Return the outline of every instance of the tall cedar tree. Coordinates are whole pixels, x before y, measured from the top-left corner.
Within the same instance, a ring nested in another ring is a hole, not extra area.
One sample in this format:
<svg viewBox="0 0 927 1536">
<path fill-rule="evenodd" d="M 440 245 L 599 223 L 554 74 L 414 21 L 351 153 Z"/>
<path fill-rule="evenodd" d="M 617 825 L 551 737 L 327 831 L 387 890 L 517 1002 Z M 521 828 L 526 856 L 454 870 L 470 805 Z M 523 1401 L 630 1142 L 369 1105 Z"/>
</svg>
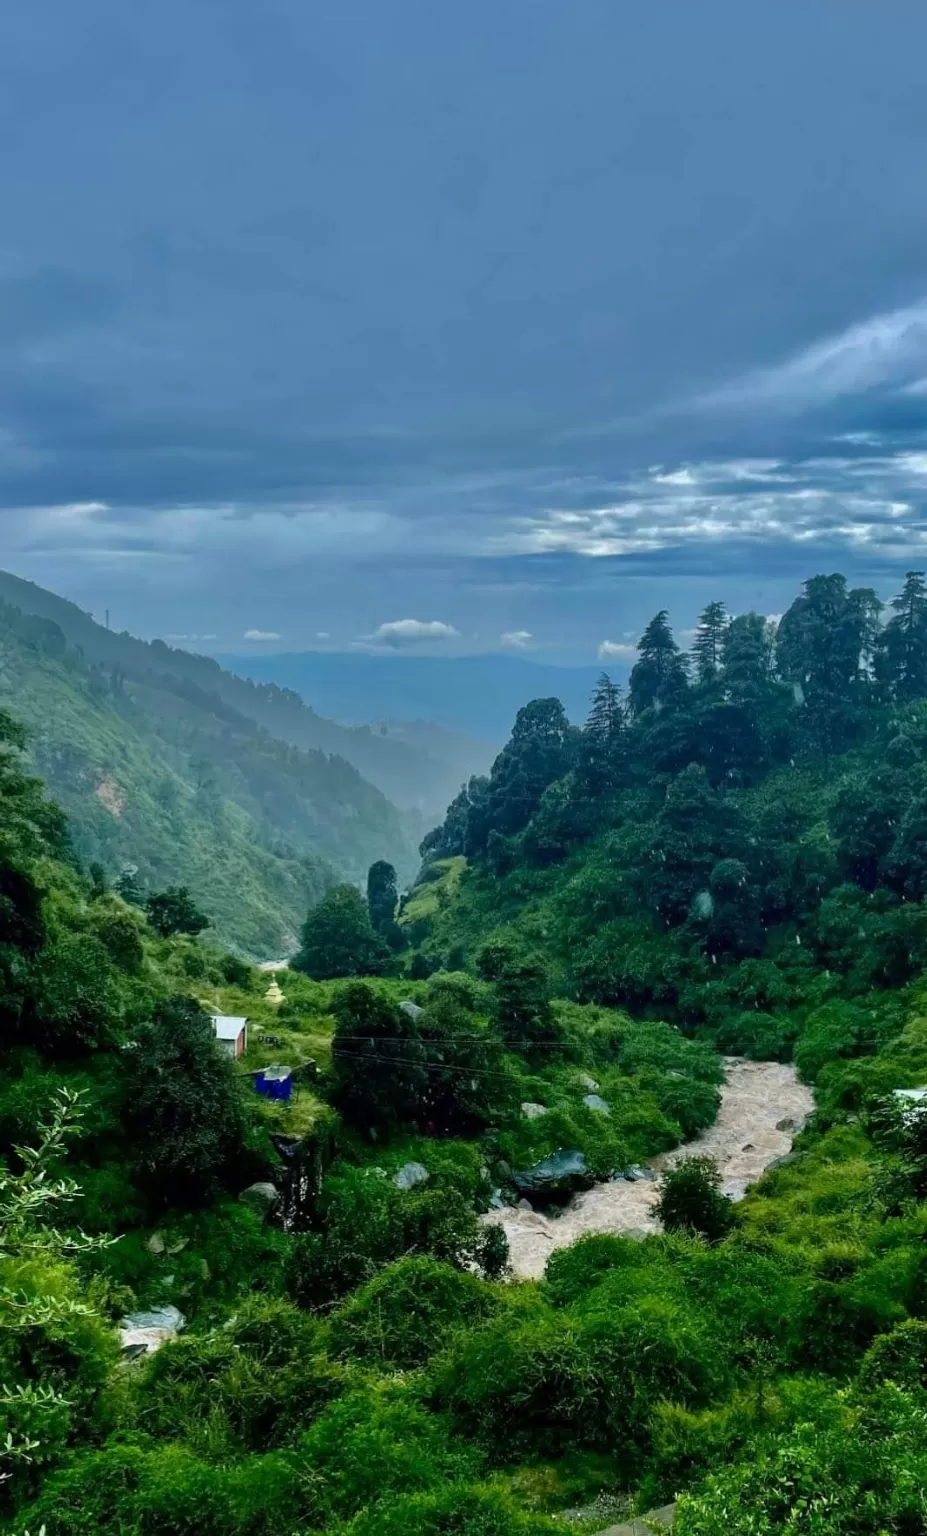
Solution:
<svg viewBox="0 0 927 1536">
<path fill-rule="evenodd" d="M 580 749 L 580 761 L 583 774 L 590 788 L 598 792 L 609 792 L 618 785 L 621 747 L 624 730 L 624 717 L 620 690 L 605 671 L 600 676 L 593 694 L 591 709 L 584 728 Z"/>
<path fill-rule="evenodd" d="M 371 924 L 375 932 L 392 948 L 400 947 L 402 940 L 402 935 L 395 920 L 399 897 L 397 875 L 394 866 L 385 860 L 377 860 L 369 868 L 367 882 L 367 902 Z"/>
<path fill-rule="evenodd" d="M 667 611 L 661 610 L 648 624 L 638 645 L 639 658 L 631 672 L 629 686 L 629 704 L 633 714 L 640 715 L 644 710 L 673 702 L 687 686 L 687 663 L 673 637 Z"/>
<path fill-rule="evenodd" d="M 707 605 L 700 616 L 692 647 L 697 680 L 700 685 L 707 686 L 717 681 L 721 669 L 725 640 L 730 621 L 724 603 L 720 601 L 713 601 Z"/>
<path fill-rule="evenodd" d="M 927 586 L 923 573 L 911 571 L 906 574 L 902 591 L 892 602 L 893 616 L 886 625 L 880 637 L 876 665 L 876 674 L 890 700 L 902 703 L 927 697 Z"/>
</svg>

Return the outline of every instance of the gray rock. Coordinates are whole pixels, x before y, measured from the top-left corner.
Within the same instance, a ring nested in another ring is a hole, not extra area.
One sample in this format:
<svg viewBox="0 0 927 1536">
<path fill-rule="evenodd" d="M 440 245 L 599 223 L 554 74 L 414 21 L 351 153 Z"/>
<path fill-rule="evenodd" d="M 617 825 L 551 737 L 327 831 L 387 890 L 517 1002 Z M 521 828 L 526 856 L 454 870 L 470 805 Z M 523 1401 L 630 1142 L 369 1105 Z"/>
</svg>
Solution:
<svg viewBox="0 0 927 1536">
<path fill-rule="evenodd" d="M 599 1083 L 587 1073 L 580 1073 L 578 1076 L 578 1081 L 580 1085 L 590 1092 L 598 1091 Z"/>
<path fill-rule="evenodd" d="M 412 1019 L 416 1019 L 424 1013 L 425 1009 L 411 1000 L 405 1000 L 399 1003 L 399 1009 Z"/>
<path fill-rule="evenodd" d="M 164 1255 L 166 1248 L 166 1244 L 164 1236 L 160 1231 L 154 1231 L 145 1244 L 147 1251 L 153 1255 L 157 1256 Z"/>
<path fill-rule="evenodd" d="M 593 1093 L 584 1095 L 583 1102 L 586 1107 L 594 1111 L 610 1115 L 610 1108 L 606 1101 L 597 1094 Z"/>
<path fill-rule="evenodd" d="M 798 1126 L 796 1122 L 793 1118 L 787 1117 L 776 1123 L 775 1129 L 780 1132 L 787 1133 L 793 1133 L 798 1130 Z"/>
<path fill-rule="evenodd" d="M 524 1117 L 529 1120 L 535 1120 L 547 1114 L 547 1107 L 539 1103 L 530 1101 L 521 1103 L 521 1112 Z"/>
<path fill-rule="evenodd" d="M 174 1306 L 170 1305 L 162 1308 L 130 1314 L 123 1318 L 119 1330 L 120 1341 L 125 1359 L 130 1360 L 156 1352 L 164 1343 L 176 1338 L 185 1325 L 185 1316 Z"/>
<path fill-rule="evenodd" d="M 269 1182 L 257 1182 L 240 1193 L 239 1200 L 252 1208 L 261 1216 L 266 1217 L 275 1206 L 279 1198 L 279 1193 L 276 1186 Z"/>
<path fill-rule="evenodd" d="M 521 1195 L 536 1195 L 557 1200 L 578 1191 L 590 1188 L 595 1181 L 587 1168 L 584 1155 L 580 1150 L 560 1150 L 540 1161 L 528 1170 L 516 1171 L 513 1182 Z"/>
<path fill-rule="evenodd" d="M 528 1200 L 524 1198 L 520 1198 L 517 1203 L 516 1209 L 531 1212 L 533 1208 Z"/>
<path fill-rule="evenodd" d="M 770 1172 L 787 1166 L 798 1160 L 798 1154 L 792 1152 L 775 1159 L 767 1165 L 765 1172 Z"/>
<path fill-rule="evenodd" d="M 636 1182 L 644 1180 L 655 1182 L 658 1175 L 651 1169 L 644 1165 L 632 1165 L 619 1171 L 612 1177 L 621 1178 L 629 1182 Z"/>
<path fill-rule="evenodd" d="M 501 1188 L 497 1188 L 492 1193 L 489 1203 L 490 1209 L 498 1210 L 506 1208 L 506 1203 L 502 1196 Z"/>
<path fill-rule="evenodd" d="M 429 1175 L 427 1168 L 419 1162 L 410 1161 L 397 1171 L 392 1181 L 396 1187 L 403 1190 L 409 1190 L 428 1181 Z"/>
</svg>

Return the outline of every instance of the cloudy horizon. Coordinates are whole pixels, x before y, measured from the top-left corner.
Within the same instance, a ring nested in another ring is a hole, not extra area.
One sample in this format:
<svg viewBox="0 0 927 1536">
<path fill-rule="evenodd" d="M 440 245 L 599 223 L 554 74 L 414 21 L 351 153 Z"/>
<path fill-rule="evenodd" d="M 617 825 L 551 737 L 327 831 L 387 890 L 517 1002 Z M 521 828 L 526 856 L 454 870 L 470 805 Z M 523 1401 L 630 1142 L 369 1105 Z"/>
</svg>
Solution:
<svg viewBox="0 0 927 1536">
<path fill-rule="evenodd" d="M 745 6 L 726 0 L 620 8 L 601 0 L 570 8 L 551 0 L 483 0 L 463 11 L 412 1 L 388 15 L 371 0 L 193 9 L 172 0 L 149 15 L 93 0 L 77 14 L 60 0 L 41 0 L 7 19 L 1 109 L 30 153 L 0 165 L 6 227 L 0 241 L 0 564 L 134 630 L 217 652 L 323 649 L 445 655 L 492 651 L 567 663 L 621 658 L 653 610 L 666 607 L 684 631 L 707 600 L 780 613 L 808 574 L 834 568 L 890 597 L 910 567 L 927 567 L 927 218 L 922 151 L 927 121 L 919 60 L 927 18 L 914 3 Z"/>
</svg>

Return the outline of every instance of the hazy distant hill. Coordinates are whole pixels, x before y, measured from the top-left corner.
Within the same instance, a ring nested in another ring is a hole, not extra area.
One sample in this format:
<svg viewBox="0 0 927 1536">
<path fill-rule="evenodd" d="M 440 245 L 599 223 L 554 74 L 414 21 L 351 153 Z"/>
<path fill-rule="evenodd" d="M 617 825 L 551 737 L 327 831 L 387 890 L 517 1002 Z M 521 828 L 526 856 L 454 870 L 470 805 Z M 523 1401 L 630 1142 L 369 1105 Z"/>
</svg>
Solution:
<svg viewBox="0 0 927 1536">
<path fill-rule="evenodd" d="M 581 722 L 587 716 L 590 694 L 602 668 L 557 666 L 513 655 L 497 654 L 447 658 L 316 652 L 222 657 L 224 664 L 258 681 L 272 681 L 311 699 L 315 707 L 343 722 L 378 720 L 423 721 L 443 731 L 489 743 L 497 750 L 507 738 L 518 709 L 533 697 L 559 696 L 573 722 Z M 435 756 L 443 751 L 438 730 L 427 747 Z M 627 668 L 610 666 L 617 681 Z"/>
<path fill-rule="evenodd" d="M 119 668 L 126 677 L 138 682 L 153 677 L 191 684 L 256 723 L 279 740 L 305 750 L 334 754 L 345 759 L 401 809 L 415 810 L 422 819 L 422 829 L 438 820 L 466 777 L 490 766 L 493 750 L 437 731 L 424 733 L 337 724 L 321 715 L 303 699 L 314 699 L 310 689 L 301 697 L 278 678 L 255 682 L 226 670 L 216 660 L 171 647 L 159 640 L 148 642 L 104 628 L 76 605 L 32 583 L 0 571 L 0 598 L 31 614 L 40 615 L 58 624 L 70 644 L 79 646 L 88 662 Z M 412 718 L 419 710 L 389 708 L 372 697 L 369 719 Z M 358 718 L 342 711 L 342 719 Z"/>
<path fill-rule="evenodd" d="M 406 875 L 413 869 L 417 829 L 345 760 L 317 751 L 305 752 L 275 739 L 218 695 L 175 670 L 140 669 L 137 650 L 84 619 L 77 650 L 54 622 L 0 602 L 0 703 L 28 727 L 33 763 L 70 816 L 78 852 L 87 860 L 100 860 L 111 877 L 133 864 L 149 889 L 179 882 L 189 884 L 221 937 L 257 955 L 274 956 L 289 946 L 308 905 L 334 877 L 362 880 L 372 859 L 387 857 Z M 154 647 L 141 650 L 155 662 L 160 653 Z"/>
</svg>

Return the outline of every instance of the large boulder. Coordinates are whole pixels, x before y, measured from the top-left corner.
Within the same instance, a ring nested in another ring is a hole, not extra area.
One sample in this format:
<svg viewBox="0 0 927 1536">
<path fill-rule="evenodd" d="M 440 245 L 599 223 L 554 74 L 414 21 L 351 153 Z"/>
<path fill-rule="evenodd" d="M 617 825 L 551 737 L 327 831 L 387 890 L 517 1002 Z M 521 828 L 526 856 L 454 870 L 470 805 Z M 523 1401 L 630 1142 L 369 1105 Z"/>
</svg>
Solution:
<svg viewBox="0 0 927 1536">
<path fill-rule="evenodd" d="M 534 1201 L 562 1201 L 577 1191 L 591 1188 L 595 1181 L 587 1167 L 584 1155 L 581 1151 L 561 1149 L 538 1162 L 532 1168 L 514 1172 L 514 1183 L 520 1194 Z"/>
</svg>

